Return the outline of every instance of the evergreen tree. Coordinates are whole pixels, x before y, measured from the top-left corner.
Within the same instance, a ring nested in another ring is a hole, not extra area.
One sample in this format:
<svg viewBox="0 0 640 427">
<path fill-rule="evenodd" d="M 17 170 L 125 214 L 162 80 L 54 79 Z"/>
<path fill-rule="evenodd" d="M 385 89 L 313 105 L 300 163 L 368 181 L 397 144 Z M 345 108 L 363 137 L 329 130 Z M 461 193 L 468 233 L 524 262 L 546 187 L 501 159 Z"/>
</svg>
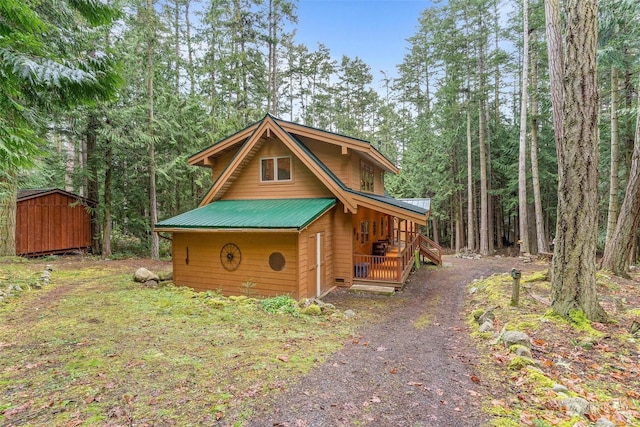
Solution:
<svg viewBox="0 0 640 427">
<path fill-rule="evenodd" d="M 15 255 L 15 211 L 18 173 L 31 166 L 44 143 L 44 132 L 48 115 L 56 111 L 67 110 L 73 106 L 95 102 L 113 95 L 120 82 L 112 55 L 101 44 L 92 44 L 90 49 L 82 42 L 101 26 L 110 24 L 117 15 L 115 10 L 98 2 L 87 0 L 64 0 L 53 3 L 48 2 L 7 0 L 0 4 L 0 13 L 2 17 L 0 47 L 2 85 L 0 91 L 0 238 L 0 256 Z"/>
</svg>

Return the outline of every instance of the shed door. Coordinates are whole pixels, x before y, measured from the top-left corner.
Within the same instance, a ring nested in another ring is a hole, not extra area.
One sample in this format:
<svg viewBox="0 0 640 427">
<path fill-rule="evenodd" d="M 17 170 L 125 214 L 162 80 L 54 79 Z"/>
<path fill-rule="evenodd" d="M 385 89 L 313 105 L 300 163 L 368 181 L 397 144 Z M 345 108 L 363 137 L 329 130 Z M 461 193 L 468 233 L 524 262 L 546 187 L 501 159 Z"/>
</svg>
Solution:
<svg viewBox="0 0 640 427">
<path fill-rule="evenodd" d="M 319 232 L 309 237 L 308 250 L 309 255 L 308 260 L 309 269 L 308 274 L 308 289 L 307 294 L 318 296 L 322 293 L 322 281 L 324 269 L 325 268 L 324 264 L 322 248 L 324 234 Z"/>
</svg>

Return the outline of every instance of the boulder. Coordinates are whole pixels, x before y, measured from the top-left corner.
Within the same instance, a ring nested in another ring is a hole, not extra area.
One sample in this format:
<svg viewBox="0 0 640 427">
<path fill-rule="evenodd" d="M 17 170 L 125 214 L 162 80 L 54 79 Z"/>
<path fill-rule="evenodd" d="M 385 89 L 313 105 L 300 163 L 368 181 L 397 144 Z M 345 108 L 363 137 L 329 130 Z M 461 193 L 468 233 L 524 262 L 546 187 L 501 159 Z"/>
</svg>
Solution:
<svg viewBox="0 0 640 427">
<path fill-rule="evenodd" d="M 349 319 L 355 317 L 356 314 L 354 310 L 348 309 L 349 310 L 345 310 L 343 314 L 345 318 Z"/>
<path fill-rule="evenodd" d="M 148 281 L 150 280 L 159 281 L 159 277 L 155 274 L 145 268 L 140 268 L 135 272 L 134 276 L 134 280 L 137 282 L 143 283 Z"/>
<path fill-rule="evenodd" d="M 504 345 L 508 348 L 514 345 L 519 345 L 524 346 L 531 349 L 531 340 L 529 336 L 525 333 L 518 331 L 507 331 L 503 334 L 502 338 Z"/>
<path fill-rule="evenodd" d="M 491 322 L 492 324 L 495 319 L 495 315 L 493 311 L 491 310 L 486 310 L 478 319 L 478 321 L 481 325 L 487 322 Z"/>
<path fill-rule="evenodd" d="M 566 414 L 569 416 L 583 416 L 588 411 L 589 407 L 589 402 L 583 398 L 577 397 L 572 397 L 560 400 L 561 406 L 566 407 Z"/>
<path fill-rule="evenodd" d="M 566 393 L 569 391 L 567 387 L 561 384 L 557 384 L 557 383 L 553 385 L 552 390 L 557 393 Z"/>
<path fill-rule="evenodd" d="M 515 346 L 515 355 L 523 357 L 532 358 L 532 354 L 530 349 L 528 347 L 520 345 Z"/>
<path fill-rule="evenodd" d="M 173 280 L 173 272 L 171 271 L 167 272 L 162 272 L 158 273 L 159 280 L 162 281 L 169 281 Z"/>
<path fill-rule="evenodd" d="M 495 331 L 494 326 L 492 321 L 486 321 L 480 326 L 478 330 L 480 333 L 487 332 L 493 332 Z"/>
</svg>

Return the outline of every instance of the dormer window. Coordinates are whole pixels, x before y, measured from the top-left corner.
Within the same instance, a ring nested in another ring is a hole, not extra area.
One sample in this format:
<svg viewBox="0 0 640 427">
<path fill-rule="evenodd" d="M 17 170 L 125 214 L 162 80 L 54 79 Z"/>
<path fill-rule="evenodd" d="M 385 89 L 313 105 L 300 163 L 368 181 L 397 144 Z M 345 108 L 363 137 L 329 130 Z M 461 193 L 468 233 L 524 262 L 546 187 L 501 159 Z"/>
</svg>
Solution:
<svg viewBox="0 0 640 427">
<path fill-rule="evenodd" d="M 272 182 L 291 181 L 291 157 L 288 156 L 284 157 L 279 157 L 261 158 L 261 182 Z"/>
<path fill-rule="evenodd" d="M 361 186 L 360 191 L 374 192 L 374 171 L 373 166 L 363 161 L 360 162 Z"/>
</svg>

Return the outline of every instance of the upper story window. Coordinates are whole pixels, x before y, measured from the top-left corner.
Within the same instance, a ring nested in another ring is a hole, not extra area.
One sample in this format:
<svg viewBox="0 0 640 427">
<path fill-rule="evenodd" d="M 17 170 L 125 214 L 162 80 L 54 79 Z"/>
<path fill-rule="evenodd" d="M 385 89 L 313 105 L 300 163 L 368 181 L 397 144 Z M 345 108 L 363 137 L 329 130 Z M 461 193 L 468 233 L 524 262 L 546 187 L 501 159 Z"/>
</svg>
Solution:
<svg viewBox="0 0 640 427">
<path fill-rule="evenodd" d="M 281 157 L 261 158 L 261 182 L 287 181 L 291 181 L 291 157 Z"/>
<path fill-rule="evenodd" d="M 361 191 L 374 192 L 374 170 L 373 166 L 361 160 L 360 165 Z"/>
</svg>

